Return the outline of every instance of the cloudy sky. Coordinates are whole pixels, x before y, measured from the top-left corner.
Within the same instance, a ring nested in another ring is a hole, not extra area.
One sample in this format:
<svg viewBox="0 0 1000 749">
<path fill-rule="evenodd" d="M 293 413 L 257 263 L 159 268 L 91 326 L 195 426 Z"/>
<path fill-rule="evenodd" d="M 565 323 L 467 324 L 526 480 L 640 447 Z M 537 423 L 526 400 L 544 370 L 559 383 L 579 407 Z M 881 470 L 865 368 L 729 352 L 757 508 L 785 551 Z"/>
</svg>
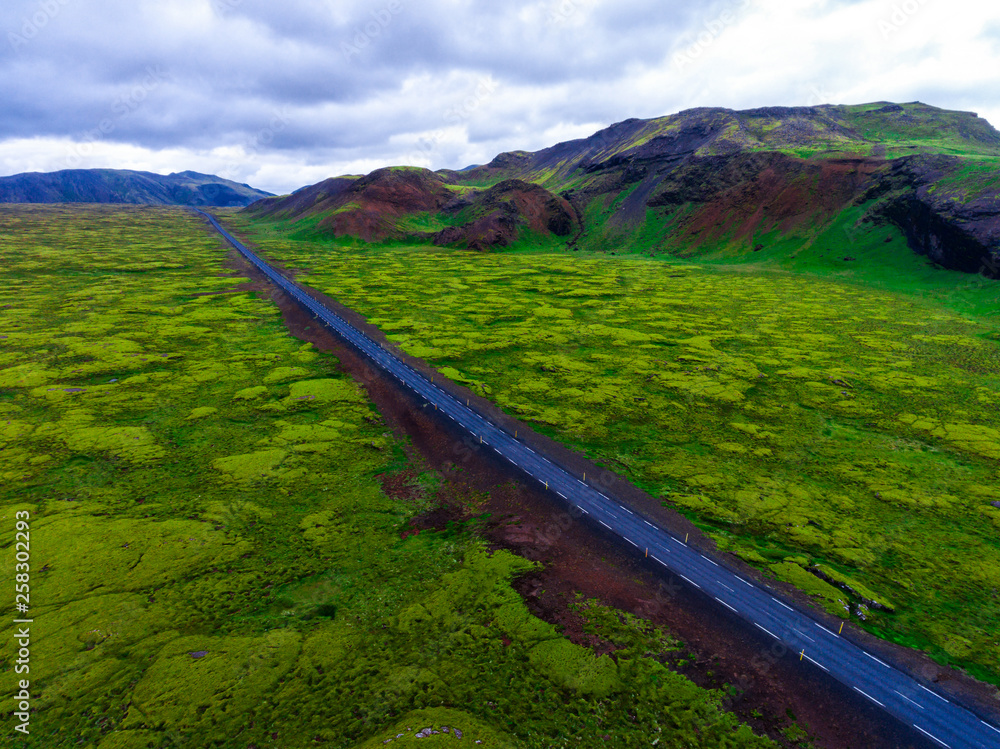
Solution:
<svg viewBox="0 0 1000 749">
<path fill-rule="evenodd" d="M 969 0 L 726 0 L 717 3 L 653 0 L 1 0 L 0 19 L 0 174 L 94 167 L 213 173 L 280 194 L 336 174 L 367 172 L 392 163 L 457 168 L 487 161 L 502 150 L 535 150 L 630 117 L 654 117 L 698 106 L 747 107 L 919 100 L 940 107 L 975 111 L 1000 127 L 1000 4 Z"/>
</svg>

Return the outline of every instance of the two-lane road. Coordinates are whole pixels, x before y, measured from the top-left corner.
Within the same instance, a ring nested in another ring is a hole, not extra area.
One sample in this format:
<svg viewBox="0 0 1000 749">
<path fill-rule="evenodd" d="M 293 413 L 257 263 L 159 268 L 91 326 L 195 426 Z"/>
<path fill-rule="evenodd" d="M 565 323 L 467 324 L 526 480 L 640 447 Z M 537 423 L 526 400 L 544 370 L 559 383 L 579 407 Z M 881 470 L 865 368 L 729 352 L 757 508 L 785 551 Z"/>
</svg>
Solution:
<svg viewBox="0 0 1000 749">
<path fill-rule="evenodd" d="M 980 718 L 830 630 L 804 612 L 798 610 L 616 502 L 494 424 L 397 358 L 317 301 L 229 234 L 212 216 L 198 210 L 242 254 L 276 284 L 363 355 L 442 412 L 481 443 L 559 496 L 575 515 L 585 516 L 632 546 L 638 555 L 649 557 L 765 633 L 787 645 L 805 661 L 822 670 L 909 725 L 934 744 L 952 749 L 1000 749 L 1000 729 Z"/>
</svg>

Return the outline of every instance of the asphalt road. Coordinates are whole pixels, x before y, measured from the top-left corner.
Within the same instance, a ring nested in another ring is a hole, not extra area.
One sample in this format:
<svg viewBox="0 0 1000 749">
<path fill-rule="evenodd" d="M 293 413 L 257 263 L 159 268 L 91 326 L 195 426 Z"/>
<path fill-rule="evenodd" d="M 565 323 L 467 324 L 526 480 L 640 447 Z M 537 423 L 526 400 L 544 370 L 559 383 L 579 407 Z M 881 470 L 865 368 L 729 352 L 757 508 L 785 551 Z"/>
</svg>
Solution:
<svg viewBox="0 0 1000 749">
<path fill-rule="evenodd" d="M 757 628 L 799 654 L 804 667 L 817 667 L 913 728 L 934 744 L 952 749 L 1000 748 L 1000 730 L 819 623 L 806 613 L 796 609 L 613 500 L 520 441 L 444 391 L 307 294 L 228 233 L 211 215 L 199 210 L 225 239 L 275 283 L 366 357 L 470 433 L 477 440 L 564 500 L 573 515 L 587 518 L 634 547 L 637 554 L 652 559 Z"/>
</svg>

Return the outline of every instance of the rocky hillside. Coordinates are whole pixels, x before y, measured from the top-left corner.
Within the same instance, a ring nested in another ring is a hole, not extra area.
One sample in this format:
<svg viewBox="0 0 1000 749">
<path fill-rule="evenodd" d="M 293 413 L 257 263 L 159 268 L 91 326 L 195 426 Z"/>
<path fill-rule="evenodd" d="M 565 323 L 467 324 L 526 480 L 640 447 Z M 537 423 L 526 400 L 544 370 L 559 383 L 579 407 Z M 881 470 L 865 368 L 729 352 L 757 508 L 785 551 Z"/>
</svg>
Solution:
<svg viewBox="0 0 1000 749">
<path fill-rule="evenodd" d="M 910 249 L 942 267 L 1000 277 L 1000 132 L 973 113 L 943 110 L 920 103 L 896 104 L 881 102 L 857 106 L 773 107 L 742 111 L 705 107 L 651 120 L 628 119 L 589 136 L 531 153 L 520 151 L 500 154 L 491 163 L 458 171 L 405 168 L 384 169 L 367 176 L 330 179 L 287 197 L 258 202 L 248 210 L 259 216 L 292 221 L 322 233 L 368 240 L 408 239 L 484 249 L 506 246 L 524 236 L 558 239 L 573 247 L 601 251 L 666 253 L 685 256 L 736 257 L 781 246 L 846 263 L 865 255 L 867 244 L 903 236 Z"/>
<path fill-rule="evenodd" d="M 757 251 L 780 240 L 796 239 L 802 247 L 817 241 L 831 246 L 823 249 L 851 260 L 852 242 L 873 227 L 891 224 L 903 233 L 911 249 L 945 268 L 1000 276 L 1000 133 L 973 113 L 942 110 L 919 103 L 758 109 L 739 112 L 722 109 L 697 109 L 654 120 L 626 120 L 586 138 L 559 144 L 541 151 L 504 153 L 486 165 L 459 172 L 441 172 L 448 180 L 461 184 L 486 185 L 512 178 L 535 182 L 568 198 L 584 218 L 583 248 L 724 256 Z M 836 224 L 845 230 L 835 235 L 843 242 L 830 241 L 828 228 Z"/>
<path fill-rule="evenodd" d="M 228 207 L 246 205 L 271 194 L 220 177 L 188 171 L 167 175 L 125 170 L 101 169 L 81 169 L 44 173 L 24 173 L 0 178 L 0 203 L 105 203 Z"/>
<path fill-rule="evenodd" d="M 486 189 L 451 184 L 444 175 L 417 168 L 385 168 L 364 177 L 334 178 L 300 190 L 291 195 L 259 201 L 245 210 L 259 217 L 293 221 L 308 231 L 336 237 L 354 237 L 365 241 L 408 240 L 483 250 L 507 246 L 526 236 L 570 238 L 577 230 L 577 218 L 569 202 L 538 185 L 515 179 L 504 180 Z"/>
</svg>

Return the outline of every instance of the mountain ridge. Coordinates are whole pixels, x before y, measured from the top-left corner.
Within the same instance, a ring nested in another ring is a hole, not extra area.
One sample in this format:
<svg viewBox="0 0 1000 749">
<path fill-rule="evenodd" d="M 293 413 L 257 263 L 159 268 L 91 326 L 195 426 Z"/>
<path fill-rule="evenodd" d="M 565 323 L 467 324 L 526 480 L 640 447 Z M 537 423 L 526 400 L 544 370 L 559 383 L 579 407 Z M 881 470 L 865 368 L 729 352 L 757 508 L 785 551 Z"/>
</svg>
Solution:
<svg viewBox="0 0 1000 749">
<path fill-rule="evenodd" d="M 165 175 L 142 171 L 110 169 L 73 169 L 53 172 L 27 172 L 0 178 L 0 203 L 97 203 L 226 207 L 240 207 L 272 195 L 245 184 L 189 170 Z"/>
<path fill-rule="evenodd" d="M 248 208 L 253 215 L 296 223 L 309 215 L 317 233 L 370 241 L 403 240 L 440 242 L 477 249 L 497 249 L 540 234 L 528 217 L 541 204 L 567 206 L 576 229 L 563 233 L 540 231 L 545 241 L 565 240 L 567 247 L 600 251 L 663 253 L 688 257 L 733 258 L 792 240 L 828 262 L 851 262 L 881 227 L 893 227 L 915 253 L 942 267 L 1000 278 L 1000 132 L 974 113 L 945 110 L 921 103 L 876 103 L 806 107 L 761 107 L 747 110 L 701 107 L 654 119 L 629 118 L 587 136 L 534 151 L 502 152 L 486 165 L 434 172 L 403 166 L 427 189 L 473 203 L 486 191 L 511 180 L 538 187 L 530 204 L 506 201 L 505 231 L 475 238 L 452 228 L 470 216 L 449 213 L 454 202 L 395 203 L 387 192 L 376 204 L 347 197 L 352 184 L 338 183 L 348 191 L 325 206 L 314 200 L 322 190 L 310 188 Z M 394 172 L 390 169 L 352 180 L 385 180 Z M 382 227 L 374 233 L 358 230 L 359 225 Z M 837 224 L 844 232 L 829 232 Z"/>
</svg>

